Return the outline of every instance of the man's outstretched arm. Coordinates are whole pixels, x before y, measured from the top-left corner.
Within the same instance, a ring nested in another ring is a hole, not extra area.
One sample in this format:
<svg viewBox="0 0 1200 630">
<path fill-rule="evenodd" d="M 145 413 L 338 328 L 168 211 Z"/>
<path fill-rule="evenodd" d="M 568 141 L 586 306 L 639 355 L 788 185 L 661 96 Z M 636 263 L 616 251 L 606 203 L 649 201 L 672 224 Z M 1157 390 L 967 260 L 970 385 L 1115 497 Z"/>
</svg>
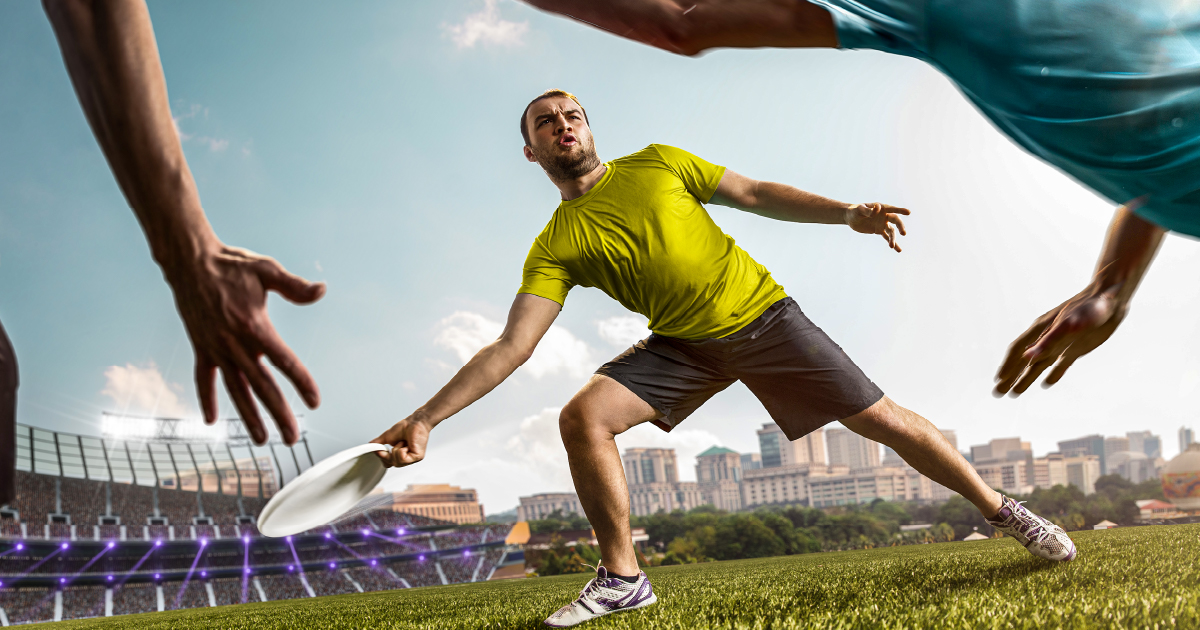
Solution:
<svg viewBox="0 0 1200 630">
<path fill-rule="evenodd" d="M 145 232 L 153 255 L 173 290 L 177 306 L 194 349 L 196 361 L 195 379 L 205 421 L 214 422 L 218 413 L 215 386 L 216 370 L 221 370 L 229 393 L 252 437 L 261 444 L 268 436 L 254 399 L 259 398 L 275 420 L 283 439 L 291 445 L 298 437 L 298 424 L 277 383 L 261 361 L 263 354 L 290 379 L 310 408 L 320 404 L 316 381 L 272 327 L 266 308 L 266 292 L 272 289 L 294 303 L 311 303 L 324 295 L 325 287 L 288 273 L 276 260 L 222 244 L 206 219 L 171 116 L 165 81 L 145 0 L 44 0 L 44 7 L 58 39 L 68 71 L 85 114 L 120 187 Z"/>
<path fill-rule="evenodd" d="M 1078 358 L 1092 351 L 1108 339 L 1125 317 L 1134 293 L 1162 243 L 1166 230 L 1137 216 L 1128 205 L 1118 208 L 1110 225 L 1092 281 L 1083 291 L 1038 318 L 1028 330 L 1013 342 L 997 374 L 994 394 L 999 397 L 1007 393 L 1018 396 L 1026 391 L 1046 369 L 1055 366 L 1043 383 L 1046 388 L 1056 384 Z"/>
<path fill-rule="evenodd" d="M 901 252 L 896 236 L 906 234 L 901 215 L 910 215 L 910 210 L 878 203 L 862 204 L 849 204 L 820 196 L 785 184 L 754 180 L 727 169 L 709 202 L 730 207 L 778 220 L 807 223 L 845 224 L 860 233 L 881 235 L 892 249 Z"/>
<path fill-rule="evenodd" d="M 392 445 L 393 450 L 379 454 L 389 466 L 405 466 L 421 461 L 424 457 L 430 430 L 444 420 L 460 411 L 484 396 L 505 380 L 528 359 L 561 310 L 559 303 L 548 299 L 528 294 L 518 294 L 510 309 L 506 326 L 497 340 L 481 349 L 447 384 L 424 405 L 371 442 Z"/>
<path fill-rule="evenodd" d="M 592 0 L 524 0 L 530 4 L 546 11 L 560 14 L 621 36 L 679 54 L 694 55 L 713 48 L 796 47 L 838 47 L 835 25 L 828 10 L 804 0 L 614 0 L 603 2 Z"/>
</svg>

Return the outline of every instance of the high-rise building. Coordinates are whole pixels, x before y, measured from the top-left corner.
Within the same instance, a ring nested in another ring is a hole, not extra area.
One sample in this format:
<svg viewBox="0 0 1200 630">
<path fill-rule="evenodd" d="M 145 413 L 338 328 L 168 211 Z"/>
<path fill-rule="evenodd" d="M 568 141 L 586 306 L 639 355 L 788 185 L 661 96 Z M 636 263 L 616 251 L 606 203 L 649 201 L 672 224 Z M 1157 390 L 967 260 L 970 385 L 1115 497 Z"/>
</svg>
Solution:
<svg viewBox="0 0 1200 630">
<path fill-rule="evenodd" d="M 1185 427 L 1180 427 L 1178 434 L 1178 438 L 1180 453 L 1184 452 L 1188 449 L 1189 445 L 1195 442 L 1194 432 L 1191 428 Z"/>
<path fill-rule="evenodd" d="M 696 482 L 679 482 L 674 449 L 642 448 L 628 448 L 622 457 L 630 496 L 631 513 L 641 516 L 651 515 L 660 511 L 669 512 L 679 509 L 688 510 L 703 504 L 704 500 Z"/>
<path fill-rule="evenodd" d="M 1107 468 L 1115 468 L 1115 464 L 1110 464 L 1113 455 L 1117 453 L 1128 452 L 1132 450 L 1130 447 L 1130 439 L 1127 437 L 1105 437 L 1104 459 L 1105 466 L 1104 475 L 1113 472 Z"/>
<path fill-rule="evenodd" d="M 1105 450 L 1104 445 L 1105 441 L 1103 436 L 1098 434 L 1094 434 L 1084 437 L 1058 442 L 1059 452 L 1066 458 L 1084 455 L 1096 455 L 1099 459 L 1102 475 L 1105 470 Z"/>
<path fill-rule="evenodd" d="M 847 475 L 850 469 L 843 465 L 830 465 L 806 463 L 773 467 L 750 471 L 743 471 L 742 494 L 744 507 L 748 508 L 760 505 L 781 504 L 793 504 L 810 505 L 808 493 L 808 483 L 811 478 L 833 475 Z"/>
<path fill-rule="evenodd" d="M 912 468 L 876 467 L 852 472 L 842 475 L 812 475 L 807 478 L 807 491 L 809 504 L 813 507 L 826 507 L 869 503 L 877 499 L 888 501 L 915 501 L 928 502 L 933 500 L 935 484 Z"/>
<path fill-rule="evenodd" d="M 705 501 L 722 510 L 735 511 L 742 509 L 741 486 L 742 474 L 741 457 L 738 453 L 730 449 L 718 446 L 714 446 L 697 455 L 696 471 L 697 485 Z"/>
<path fill-rule="evenodd" d="M 1069 484 L 1080 488 L 1086 496 L 1095 492 L 1095 482 L 1102 475 L 1100 456 L 1091 454 L 1068 457 L 1063 457 Z"/>
<path fill-rule="evenodd" d="M 1127 432 L 1126 436 L 1129 441 L 1129 451 L 1145 454 L 1151 460 L 1156 459 L 1162 456 L 1161 443 L 1161 438 L 1149 431 L 1141 431 L 1139 432 Z"/>
<path fill-rule="evenodd" d="M 1041 458 L 1034 459 L 1032 468 L 1034 472 L 1033 485 L 1038 488 L 1051 488 L 1058 485 L 1067 486 L 1069 482 L 1066 466 L 1063 455 L 1057 452 L 1052 452 Z"/>
<path fill-rule="evenodd" d="M 741 466 L 744 471 L 762 469 L 762 461 L 760 453 L 745 453 L 740 455 L 741 461 Z"/>
<path fill-rule="evenodd" d="M 775 423 L 766 423 L 757 432 L 759 440 L 763 468 L 767 468 L 807 463 L 826 463 L 825 445 L 823 436 L 824 430 L 820 428 L 794 441 L 789 441 L 783 431 Z"/>
<path fill-rule="evenodd" d="M 1017 437 L 1012 438 L 1000 438 L 991 440 L 985 445 L 976 445 L 971 447 L 971 461 L 976 464 L 994 462 L 1026 461 L 1032 459 L 1032 450 L 1029 442 L 1023 441 Z"/>
<path fill-rule="evenodd" d="M 846 429 L 835 429 L 826 430 L 827 451 L 830 465 L 847 465 L 851 471 L 881 466 L 879 443 L 875 442 Z"/>
<path fill-rule="evenodd" d="M 519 497 L 518 516 L 518 521 L 540 520 L 545 518 L 557 511 L 564 515 L 572 515 L 585 516 L 584 512 L 575 493 L 544 493 L 526 497 Z"/>
</svg>

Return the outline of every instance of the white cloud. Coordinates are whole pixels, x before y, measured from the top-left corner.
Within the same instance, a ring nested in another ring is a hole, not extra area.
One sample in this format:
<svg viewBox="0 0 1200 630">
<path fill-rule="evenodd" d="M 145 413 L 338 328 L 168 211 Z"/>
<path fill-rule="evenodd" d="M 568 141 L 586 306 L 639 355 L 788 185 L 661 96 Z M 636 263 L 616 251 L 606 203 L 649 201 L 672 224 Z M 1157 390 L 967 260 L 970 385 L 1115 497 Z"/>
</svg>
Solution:
<svg viewBox="0 0 1200 630">
<path fill-rule="evenodd" d="M 485 6 L 481 11 L 468 15 L 462 23 L 443 26 L 458 48 L 472 48 L 478 43 L 508 46 L 521 44 L 523 37 L 528 30 L 528 22 L 514 22 L 501 19 L 496 0 L 485 0 Z"/>
<path fill-rule="evenodd" d="M 595 369 L 589 347 L 565 328 L 556 325 L 550 327 L 532 356 L 521 369 L 536 378 L 562 371 L 574 377 L 583 377 Z M 438 323 L 439 330 L 434 339 L 434 344 L 451 350 L 464 365 L 479 350 L 499 337 L 504 326 L 477 313 L 458 311 Z"/>
<path fill-rule="evenodd" d="M 648 336 L 650 332 L 646 325 L 647 321 L 641 317 L 629 315 L 611 317 L 598 322 L 598 332 L 602 339 L 616 346 L 625 347 L 632 345 Z"/>
<path fill-rule="evenodd" d="M 506 444 L 507 450 L 526 466 L 529 472 L 537 477 L 544 487 L 553 488 L 570 488 L 572 485 L 566 452 L 559 435 L 558 420 L 562 408 L 544 408 L 541 412 L 525 418 L 520 422 L 518 434 L 510 437 Z"/>
<path fill-rule="evenodd" d="M 180 384 L 167 383 L 155 364 L 151 362 L 147 367 L 138 367 L 131 364 L 124 366 L 111 366 L 104 371 L 107 382 L 101 394 L 110 397 L 121 412 L 130 412 L 161 417 L 181 418 L 190 414 L 190 410 L 180 401 L 179 394 L 184 390 Z"/>
</svg>

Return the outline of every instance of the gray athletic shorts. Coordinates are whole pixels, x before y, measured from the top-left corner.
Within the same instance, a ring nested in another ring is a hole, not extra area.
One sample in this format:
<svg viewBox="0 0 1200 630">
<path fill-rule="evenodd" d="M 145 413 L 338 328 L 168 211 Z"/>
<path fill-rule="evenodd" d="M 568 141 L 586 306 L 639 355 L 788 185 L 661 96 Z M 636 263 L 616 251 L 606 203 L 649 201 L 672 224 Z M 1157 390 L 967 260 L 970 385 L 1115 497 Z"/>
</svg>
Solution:
<svg viewBox="0 0 1200 630">
<path fill-rule="evenodd" d="M 775 303 L 758 318 L 727 337 L 698 340 L 684 340 L 652 334 L 598 369 L 596 373 L 616 380 L 664 415 L 653 423 L 668 432 L 714 395 L 740 379 L 756 395 L 790 441 L 801 437 L 829 423 L 855 415 L 881 399 L 884 394 L 821 329 L 810 321 L 790 296 Z"/>
</svg>

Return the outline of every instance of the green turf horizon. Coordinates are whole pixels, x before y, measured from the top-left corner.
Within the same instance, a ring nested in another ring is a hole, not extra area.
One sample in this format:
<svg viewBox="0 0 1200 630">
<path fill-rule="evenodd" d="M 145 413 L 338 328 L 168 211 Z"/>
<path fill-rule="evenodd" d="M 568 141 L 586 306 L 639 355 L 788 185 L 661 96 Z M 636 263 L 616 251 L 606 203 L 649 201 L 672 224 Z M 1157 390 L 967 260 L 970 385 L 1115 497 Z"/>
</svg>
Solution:
<svg viewBox="0 0 1200 630">
<path fill-rule="evenodd" d="M 933 544 L 652 568 L 648 572 L 660 601 L 647 609 L 611 615 L 580 626 L 587 629 L 634 628 L 655 630 L 861 628 L 1200 628 L 1200 524 L 1074 532 L 1080 556 L 1071 563 L 1053 563 L 1034 558 L 1012 539 Z M 59 622 L 54 629 L 196 629 L 391 628 L 440 630 L 488 628 L 539 629 L 544 618 L 575 597 L 588 576 L 575 575 L 400 590 Z"/>
</svg>

